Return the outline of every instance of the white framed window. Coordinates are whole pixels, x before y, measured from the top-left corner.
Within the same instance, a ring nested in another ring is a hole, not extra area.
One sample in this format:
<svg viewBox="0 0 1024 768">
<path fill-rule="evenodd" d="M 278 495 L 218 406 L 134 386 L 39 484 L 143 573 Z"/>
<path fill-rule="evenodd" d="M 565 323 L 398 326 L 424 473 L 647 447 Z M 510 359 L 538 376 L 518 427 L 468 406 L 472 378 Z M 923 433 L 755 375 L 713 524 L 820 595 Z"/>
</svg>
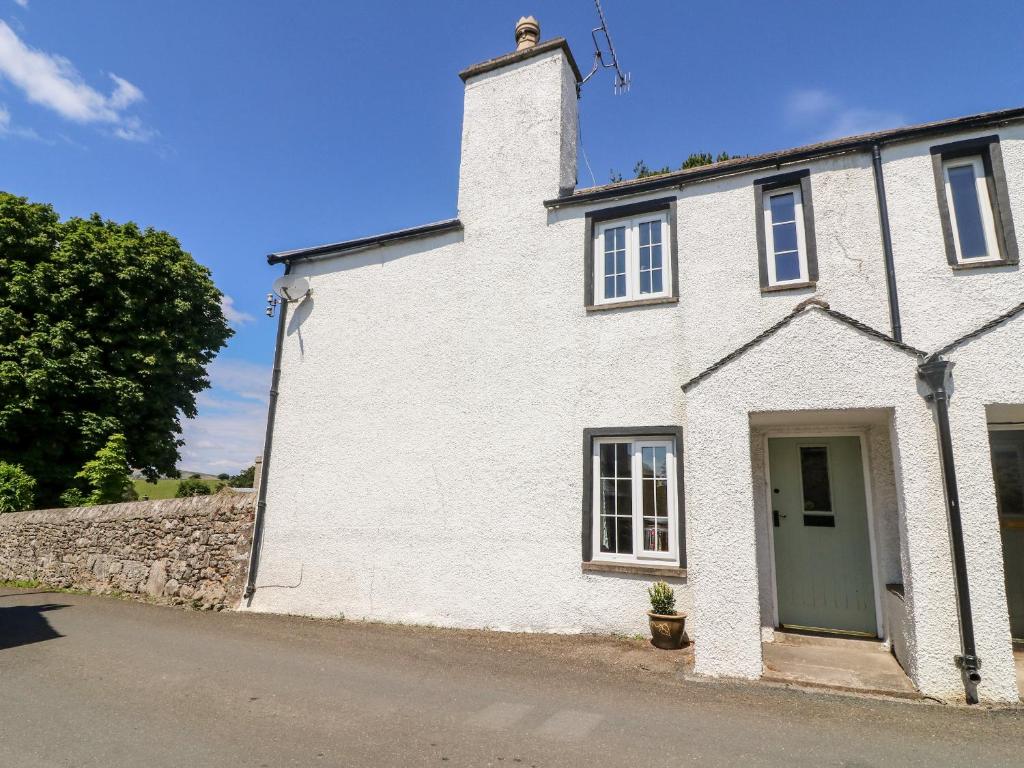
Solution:
<svg viewBox="0 0 1024 768">
<path fill-rule="evenodd" d="M 595 305 L 671 296 L 670 253 L 669 243 L 670 231 L 667 213 L 659 212 L 633 218 L 603 222 L 596 227 L 593 247 L 595 284 L 594 289 Z"/>
<path fill-rule="evenodd" d="M 762 199 L 765 237 L 768 285 L 774 286 L 809 282 L 806 238 L 802 197 L 800 185 L 788 187 L 763 191 Z"/>
<path fill-rule="evenodd" d="M 956 257 L 959 263 L 1001 259 L 996 237 L 995 220 L 983 161 L 981 155 L 973 155 L 943 161 L 943 177 Z"/>
<path fill-rule="evenodd" d="M 675 439 L 615 436 L 594 439 L 592 456 L 593 468 L 593 507 L 592 545 L 593 559 L 599 561 L 640 563 L 649 562 L 678 562 L 678 496 Z"/>
</svg>

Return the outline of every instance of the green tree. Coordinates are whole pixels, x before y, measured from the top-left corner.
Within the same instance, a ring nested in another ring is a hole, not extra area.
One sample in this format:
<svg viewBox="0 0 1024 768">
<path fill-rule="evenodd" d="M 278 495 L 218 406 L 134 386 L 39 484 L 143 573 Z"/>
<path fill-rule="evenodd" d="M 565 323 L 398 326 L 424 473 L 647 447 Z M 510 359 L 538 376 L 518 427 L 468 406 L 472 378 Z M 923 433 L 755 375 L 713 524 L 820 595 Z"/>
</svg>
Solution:
<svg viewBox="0 0 1024 768">
<path fill-rule="evenodd" d="M 169 233 L 105 220 L 98 215 L 61 221 L 52 207 L 0 192 L 0 460 L 16 461 L 38 481 L 38 501 L 51 505 L 73 481 L 74 474 L 114 434 L 124 434 L 129 463 L 150 479 L 173 472 L 179 456 L 181 418 L 196 416 L 196 394 L 209 386 L 205 369 L 232 334 L 221 311 L 221 294 L 213 284 L 209 270 L 197 263 Z"/>
<path fill-rule="evenodd" d="M 36 481 L 18 465 L 0 461 L 0 513 L 16 512 L 29 509 L 33 506 L 35 493 Z"/>
<path fill-rule="evenodd" d="M 108 504 L 137 498 L 131 478 L 131 471 L 127 456 L 127 440 L 123 434 L 118 433 L 111 436 L 107 442 L 96 454 L 95 458 L 85 463 L 75 477 L 86 482 L 92 490 L 83 502 L 87 505 Z M 71 489 L 61 497 L 70 499 L 69 493 L 78 489 Z"/>
<path fill-rule="evenodd" d="M 201 479 L 195 477 L 191 477 L 180 480 L 175 496 L 178 498 L 182 498 L 201 495 L 210 495 L 212 492 L 210 486 Z"/>
<path fill-rule="evenodd" d="M 230 487 L 243 488 L 250 488 L 254 487 L 255 475 L 255 465 L 253 464 L 238 474 L 230 478 L 228 483 Z"/>
<path fill-rule="evenodd" d="M 228 473 L 222 472 L 217 475 L 217 479 L 221 481 L 227 482 L 230 478 L 231 477 Z"/>
</svg>

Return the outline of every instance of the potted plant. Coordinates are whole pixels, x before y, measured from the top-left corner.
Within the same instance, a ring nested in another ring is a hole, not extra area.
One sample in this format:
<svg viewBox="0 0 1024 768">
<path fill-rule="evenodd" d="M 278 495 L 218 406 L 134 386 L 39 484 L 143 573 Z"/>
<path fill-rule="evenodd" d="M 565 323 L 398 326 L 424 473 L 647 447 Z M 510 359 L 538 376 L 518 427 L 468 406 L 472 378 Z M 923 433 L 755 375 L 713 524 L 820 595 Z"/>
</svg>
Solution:
<svg viewBox="0 0 1024 768">
<path fill-rule="evenodd" d="M 686 614 L 676 612 L 674 589 L 663 581 L 652 585 L 648 590 L 651 605 L 651 609 L 648 613 L 653 646 L 664 649 L 677 649 L 681 647 L 685 626 Z"/>
</svg>

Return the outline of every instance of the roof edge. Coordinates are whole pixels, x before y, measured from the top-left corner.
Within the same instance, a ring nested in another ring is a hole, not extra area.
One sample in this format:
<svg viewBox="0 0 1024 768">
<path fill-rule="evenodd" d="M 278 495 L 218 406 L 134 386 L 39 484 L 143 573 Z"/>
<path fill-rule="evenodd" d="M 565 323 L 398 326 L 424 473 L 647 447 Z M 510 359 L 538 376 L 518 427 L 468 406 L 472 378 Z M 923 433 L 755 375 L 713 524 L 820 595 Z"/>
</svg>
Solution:
<svg viewBox="0 0 1024 768">
<path fill-rule="evenodd" d="M 1018 315 L 1024 312 L 1024 301 L 1016 306 L 940 348 L 928 356 L 929 360 L 936 359 L 951 352 L 977 337 L 982 335 Z"/>
<path fill-rule="evenodd" d="M 816 298 L 811 298 L 797 304 L 791 312 L 750 340 L 715 362 L 682 385 L 683 392 L 687 391 L 751 349 L 766 340 L 791 322 L 800 315 L 815 307 L 825 314 L 859 331 L 919 358 L 926 358 L 928 353 L 898 341 L 890 336 L 847 315 L 832 309 L 827 302 Z"/>
<path fill-rule="evenodd" d="M 578 84 L 581 83 L 583 78 L 566 39 L 562 37 L 557 37 L 537 44 L 529 48 L 508 53 L 470 66 L 459 72 L 459 76 L 465 83 L 469 78 L 485 73 L 561 48 L 564 52 Z"/>
<path fill-rule="evenodd" d="M 701 166 L 645 178 L 584 189 L 572 194 L 544 200 L 545 207 L 554 208 L 583 204 L 599 200 L 636 195 L 685 183 L 769 168 L 848 152 L 869 150 L 873 145 L 907 141 L 930 136 L 1024 120 L 1024 107 L 1016 107 L 927 123 L 863 134 Z"/>
<path fill-rule="evenodd" d="M 272 265 L 280 263 L 286 263 L 321 256 L 332 256 L 343 255 L 351 251 L 434 235 L 454 231 L 461 231 L 463 227 L 461 220 L 457 218 L 445 220 L 370 236 L 300 249 L 272 253 L 267 256 L 267 262 Z"/>
</svg>

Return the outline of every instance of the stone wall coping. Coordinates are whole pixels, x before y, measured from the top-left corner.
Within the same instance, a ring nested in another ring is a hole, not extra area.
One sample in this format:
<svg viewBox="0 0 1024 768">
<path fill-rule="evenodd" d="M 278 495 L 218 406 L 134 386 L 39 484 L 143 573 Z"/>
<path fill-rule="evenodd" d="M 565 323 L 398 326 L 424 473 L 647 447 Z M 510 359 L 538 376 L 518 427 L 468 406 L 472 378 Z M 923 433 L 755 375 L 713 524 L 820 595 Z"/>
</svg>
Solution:
<svg viewBox="0 0 1024 768">
<path fill-rule="evenodd" d="M 95 522 L 119 520 L 180 518 L 192 515 L 208 515 L 217 510 L 227 508 L 236 509 L 246 507 L 255 508 L 255 493 L 224 489 L 218 493 L 207 496 L 140 501 L 83 507 L 34 510 L 12 513 L 0 514 L 0 529 L 32 524 L 59 523 L 76 520 Z"/>
</svg>

